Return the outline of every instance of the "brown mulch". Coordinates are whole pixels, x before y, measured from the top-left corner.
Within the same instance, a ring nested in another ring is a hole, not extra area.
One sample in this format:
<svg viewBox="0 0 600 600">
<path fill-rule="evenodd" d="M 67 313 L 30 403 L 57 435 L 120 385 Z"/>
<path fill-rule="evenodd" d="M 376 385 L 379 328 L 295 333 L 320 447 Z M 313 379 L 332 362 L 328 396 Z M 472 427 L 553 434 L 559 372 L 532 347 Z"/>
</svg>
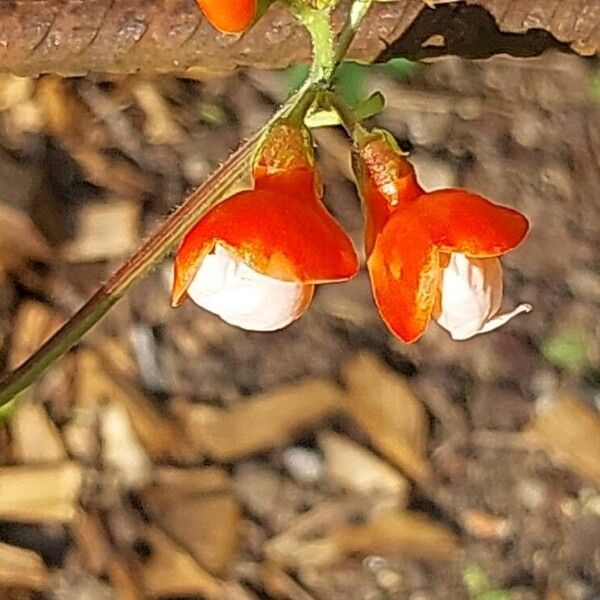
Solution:
<svg viewBox="0 0 600 600">
<path fill-rule="evenodd" d="M 599 269 L 600 111 L 594 89 L 596 64 L 560 54 L 526 61 L 499 57 L 483 62 L 448 59 L 415 69 L 409 77 L 395 80 L 377 70 L 364 75 L 364 86 L 383 89 L 389 105 L 378 121 L 414 145 L 414 160 L 425 187 L 460 185 L 525 211 L 533 223 L 527 242 L 505 260 L 506 304 L 529 301 L 536 309 L 497 332 L 458 344 L 434 324 L 419 343 L 409 347 L 394 340 L 377 317 L 364 271 L 353 282 L 321 288 L 309 313 L 286 330 L 268 335 L 238 331 L 190 304 L 173 311 L 169 306 L 170 263 L 158 267 L 75 349 L 26 394 L 0 434 L 0 598 L 167 598 L 334 600 L 509 598 L 483 592 L 502 589 L 517 599 L 590 600 L 600 587 L 600 400 L 600 273 Z M 3 78 L 0 82 L 0 347 L 6 369 L 17 364 L 106 277 L 156 223 L 242 139 L 262 123 L 285 92 L 281 74 L 254 72 L 202 82 L 134 77 L 107 81 Z M 359 244 L 362 225 L 358 203 L 349 180 L 342 133 L 331 130 L 317 135 L 329 206 Z"/>
</svg>

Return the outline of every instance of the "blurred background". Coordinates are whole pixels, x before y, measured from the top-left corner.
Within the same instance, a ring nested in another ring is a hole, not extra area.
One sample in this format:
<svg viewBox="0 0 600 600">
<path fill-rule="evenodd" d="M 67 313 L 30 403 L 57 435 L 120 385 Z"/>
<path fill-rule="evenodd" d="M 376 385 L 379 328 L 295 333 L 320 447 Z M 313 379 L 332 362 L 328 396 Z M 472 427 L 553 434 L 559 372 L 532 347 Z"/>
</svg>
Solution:
<svg viewBox="0 0 600 600">
<path fill-rule="evenodd" d="M 440 60 L 428 65 L 396 60 L 381 66 L 344 65 L 337 82 L 350 104 L 378 88 L 386 95 L 387 109 L 374 121 L 390 129 L 408 149 L 425 189 L 459 185 L 525 212 L 533 226 L 525 244 L 505 258 L 505 306 L 529 301 L 536 309 L 494 333 L 458 343 L 433 324 L 419 343 L 408 347 L 391 337 L 375 312 L 365 272 L 344 285 L 320 286 L 310 312 L 284 331 L 268 334 L 241 332 L 189 303 L 174 311 L 168 306 L 172 264 L 167 260 L 122 301 L 94 331 L 23 397 L 17 410 L 4 411 L 0 437 L 0 598 L 79 600 L 166 598 L 330 600 L 509 600 L 592 600 L 600 598 L 600 240 L 598 233 L 600 174 L 600 79 L 597 62 L 553 52 L 537 59 Z M 243 140 L 260 127 L 305 74 L 301 66 L 281 72 L 251 71 L 201 81 L 135 76 L 110 79 L 0 76 L 0 351 L 5 372 L 20 363 L 105 280 L 157 224 Z M 349 146 L 340 129 L 315 131 L 328 206 L 361 247 L 362 219 L 349 168 Z"/>
</svg>

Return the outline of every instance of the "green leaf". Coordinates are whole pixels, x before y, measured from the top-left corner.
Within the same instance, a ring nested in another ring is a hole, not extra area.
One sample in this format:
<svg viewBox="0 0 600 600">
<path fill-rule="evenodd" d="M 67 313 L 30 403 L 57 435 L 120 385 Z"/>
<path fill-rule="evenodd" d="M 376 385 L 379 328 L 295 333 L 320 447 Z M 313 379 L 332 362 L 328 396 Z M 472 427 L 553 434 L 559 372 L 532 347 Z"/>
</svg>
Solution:
<svg viewBox="0 0 600 600">
<path fill-rule="evenodd" d="M 393 58 L 381 67 L 382 72 L 387 74 L 394 79 L 404 79 L 413 73 L 418 66 L 415 62 L 402 58 Z"/>
<path fill-rule="evenodd" d="M 336 72 L 334 79 L 335 90 L 350 107 L 355 106 L 365 96 L 364 83 L 365 73 L 369 66 L 360 65 L 356 62 L 346 61 L 339 66 Z"/>
<path fill-rule="evenodd" d="M 357 122 L 374 116 L 383 111 L 385 107 L 385 98 L 381 92 L 377 91 L 372 94 L 366 99 L 361 102 L 355 107 L 354 112 Z"/>
<path fill-rule="evenodd" d="M 289 93 L 297 91 L 308 77 L 310 70 L 309 65 L 301 64 L 296 64 L 284 69 L 282 73 L 284 82 L 287 87 Z"/>
</svg>

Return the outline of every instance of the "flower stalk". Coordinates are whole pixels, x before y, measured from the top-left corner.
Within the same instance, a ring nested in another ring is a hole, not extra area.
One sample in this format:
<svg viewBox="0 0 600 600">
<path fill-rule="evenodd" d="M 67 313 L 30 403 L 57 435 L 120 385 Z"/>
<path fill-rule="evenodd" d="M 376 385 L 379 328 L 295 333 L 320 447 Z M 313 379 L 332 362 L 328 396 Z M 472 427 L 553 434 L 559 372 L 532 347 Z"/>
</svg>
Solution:
<svg viewBox="0 0 600 600">
<path fill-rule="evenodd" d="M 26 361 L 0 381 L 0 408 L 5 406 L 32 384 L 55 362 L 77 344 L 90 329 L 138 282 L 154 268 L 180 241 L 197 220 L 231 191 L 242 176 L 248 173 L 264 132 L 281 119 L 297 111 L 299 106 L 313 102 L 317 91 L 329 84 L 336 66 L 341 62 L 362 20 L 374 0 L 355 0 L 346 23 L 335 48 L 330 21 L 331 6 L 318 9 L 308 7 L 306 3 L 295 0 L 288 0 L 288 4 L 309 31 L 313 44 L 313 65 L 308 79 L 298 91 L 290 97 L 264 128 L 241 147 L 177 208 L 151 236 L 133 256 L 129 258 L 83 306 L 78 312 L 74 315 Z"/>
</svg>

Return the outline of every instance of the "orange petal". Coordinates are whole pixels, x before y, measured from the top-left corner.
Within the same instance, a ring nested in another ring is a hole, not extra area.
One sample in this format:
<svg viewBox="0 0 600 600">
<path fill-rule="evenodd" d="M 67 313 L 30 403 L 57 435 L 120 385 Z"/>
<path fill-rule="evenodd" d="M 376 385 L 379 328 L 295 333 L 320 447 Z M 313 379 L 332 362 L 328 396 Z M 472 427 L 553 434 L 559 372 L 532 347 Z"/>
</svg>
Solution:
<svg viewBox="0 0 600 600">
<path fill-rule="evenodd" d="M 208 21 L 217 29 L 225 33 L 241 33 L 250 27 L 254 21 L 257 11 L 257 0 L 197 0 L 198 4 Z"/>
<path fill-rule="evenodd" d="M 175 306 L 181 303 L 203 257 L 219 243 L 242 258 L 246 263 L 259 272 L 286 281 L 299 281 L 305 283 L 322 283 L 349 279 L 357 273 L 359 266 L 356 252 L 351 241 L 340 226 L 331 216 L 316 196 L 295 197 L 267 190 L 253 190 L 239 193 L 218 205 L 208 213 L 189 231 L 177 253 L 175 264 L 175 279 L 172 292 L 172 302 Z"/>
<path fill-rule="evenodd" d="M 378 236 L 372 253 L 367 261 L 375 301 L 383 320 L 395 335 L 407 343 L 416 341 L 423 333 L 431 317 L 435 303 L 439 278 L 441 272 L 439 251 L 432 243 L 417 214 L 410 209 L 399 209 L 389 220 L 382 233 Z"/>
<path fill-rule="evenodd" d="M 515 248 L 525 238 L 529 225 L 525 216 L 513 209 L 495 204 L 480 196 L 458 189 L 449 189 L 427 193 L 420 197 L 412 207 L 420 216 L 431 235 L 431 240 L 443 251 L 456 251 L 475 257 L 491 257 L 503 254 Z"/>
</svg>

